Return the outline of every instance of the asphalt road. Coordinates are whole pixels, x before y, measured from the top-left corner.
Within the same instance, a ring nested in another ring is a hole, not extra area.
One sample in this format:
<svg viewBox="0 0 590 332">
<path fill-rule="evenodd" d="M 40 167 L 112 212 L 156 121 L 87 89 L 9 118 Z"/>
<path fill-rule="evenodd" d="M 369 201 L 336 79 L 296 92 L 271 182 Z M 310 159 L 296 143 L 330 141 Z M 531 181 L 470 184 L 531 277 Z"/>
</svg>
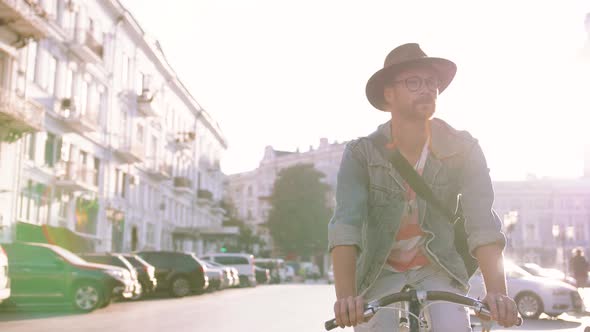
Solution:
<svg viewBox="0 0 590 332">
<path fill-rule="evenodd" d="M 0 312 L 0 331 L 6 332 L 59 331 L 59 332 L 78 331 L 116 332 L 137 330 L 146 332 L 167 331 L 200 331 L 223 332 L 248 331 L 257 332 L 319 332 L 323 331 L 323 322 L 332 316 L 331 309 L 335 298 L 333 287 L 325 284 L 286 284 L 284 285 L 268 285 L 242 289 L 229 289 L 213 293 L 191 296 L 180 299 L 161 297 L 152 298 L 136 302 L 118 302 L 89 314 L 78 314 L 58 308 L 33 307 L 18 311 L 12 310 Z M 575 317 L 563 315 L 556 319 L 527 320 L 524 327 L 517 329 L 492 329 L 496 331 L 583 331 L 584 326 L 590 326 L 590 317 Z M 352 327 L 338 331 L 353 332 Z M 480 331 L 480 327 L 476 327 L 475 331 Z"/>
</svg>

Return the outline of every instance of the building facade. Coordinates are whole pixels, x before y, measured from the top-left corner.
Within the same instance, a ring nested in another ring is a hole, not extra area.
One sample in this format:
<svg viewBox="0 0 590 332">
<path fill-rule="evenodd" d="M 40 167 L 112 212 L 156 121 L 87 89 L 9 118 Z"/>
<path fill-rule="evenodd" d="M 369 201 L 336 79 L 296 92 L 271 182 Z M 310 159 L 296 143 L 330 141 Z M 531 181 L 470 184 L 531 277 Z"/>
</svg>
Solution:
<svg viewBox="0 0 590 332">
<path fill-rule="evenodd" d="M 15 212 L 4 221 L 2 241 L 19 239 L 19 228 L 40 225 L 63 228 L 90 243 L 89 248 L 101 251 L 127 251 L 147 249 L 166 249 L 202 252 L 208 241 L 202 234 L 227 232 L 222 227 L 224 212 L 220 207 L 223 177 L 218 164 L 227 145 L 220 128 L 208 112 L 197 103 L 169 65 L 158 43 L 146 36 L 131 14 L 117 0 L 46 0 L 37 4 L 42 14 L 37 16 L 51 32 L 42 37 L 30 38 L 14 57 L 19 84 L 23 85 L 24 95 L 41 106 L 43 127 L 11 143 L 3 143 L 2 157 L 16 159 L 11 166 L 0 166 L 3 174 L 13 174 L 12 191 L 0 195 L 2 202 L 11 206 Z"/>
<path fill-rule="evenodd" d="M 586 253 L 590 255 L 590 178 L 565 180 L 535 179 L 524 181 L 494 182 L 495 196 L 494 207 L 504 221 L 504 229 L 507 234 L 508 240 L 507 254 L 516 261 L 534 262 L 547 266 L 554 266 L 560 268 L 564 263 L 564 257 L 569 258 L 573 249 L 581 246 Z"/>
<path fill-rule="evenodd" d="M 327 138 L 322 138 L 317 148 L 310 147 L 308 151 L 304 152 L 278 151 L 267 145 L 263 158 L 257 169 L 247 172 L 228 175 L 227 194 L 236 208 L 237 216 L 253 228 L 257 234 L 261 236 L 268 246 L 266 250 L 273 246 L 268 228 L 263 226 L 267 220 L 271 206 L 268 199 L 272 194 L 274 183 L 280 170 L 299 164 L 313 164 L 315 168 L 325 175 L 323 179 L 332 189 L 330 195 L 329 203 L 333 207 L 335 203 L 334 196 L 337 174 L 344 149 L 346 143 L 329 143 Z"/>
</svg>

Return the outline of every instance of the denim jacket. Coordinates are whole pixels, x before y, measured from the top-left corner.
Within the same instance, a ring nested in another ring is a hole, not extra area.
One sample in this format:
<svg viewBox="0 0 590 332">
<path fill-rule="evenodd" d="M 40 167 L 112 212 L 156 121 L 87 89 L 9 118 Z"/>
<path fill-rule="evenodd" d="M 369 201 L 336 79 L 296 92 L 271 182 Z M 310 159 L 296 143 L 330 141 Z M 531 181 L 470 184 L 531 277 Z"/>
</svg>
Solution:
<svg viewBox="0 0 590 332">
<path fill-rule="evenodd" d="M 361 137 L 348 143 L 345 148 L 337 177 L 336 208 L 328 226 L 329 251 L 339 245 L 353 245 L 357 246 L 356 285 L 357 294 L 362 295 L 376 280 L 386 261 L 400 227 L 400 218 L 404 203 L 405 182 L 400 175 L 367 137 Z M 458 197 L 460 193 L 470 253 L 479 246 L 496 243 L 503 248 L 505 244 L 505 237 L 501 230 L 501 221 L 492 208 L 494 194 L 485 157 L 477 141 L 468 132 L 456 130 L 443 121 L 437 118 L 430 120 L 430 152 L 423 171 L 423 177 L 437 197 L 452 210 L 456 209 Z M 468 275 L 462 260 L 455 248 L 453 225 L 438 210 L 419 198 L 418 203 L 420 225 L 427 236 L 425 250 L 431 263 L 440 265 L 464 290 L 468 289 Z M 376 134 L 385 135 L 391 141 L 390 121 L 378 127 Z"/>
</svg>

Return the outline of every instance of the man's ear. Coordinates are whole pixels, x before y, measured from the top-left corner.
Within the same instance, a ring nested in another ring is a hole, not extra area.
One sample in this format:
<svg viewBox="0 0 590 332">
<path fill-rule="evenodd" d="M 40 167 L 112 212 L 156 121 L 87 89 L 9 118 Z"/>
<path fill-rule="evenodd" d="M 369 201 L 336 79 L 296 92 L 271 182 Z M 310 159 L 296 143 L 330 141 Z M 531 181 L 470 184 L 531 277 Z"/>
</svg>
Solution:
<svg viewBox="0 0 590 332">
<path fill-rule="evenodd" d="M 395 98 L 395 92 L 393 87 L 387 87 L 387 85 L 384 89 L 383 93 L 384 95 L 384 100 L 385 104 L 389 104 L 390 105 L 394 104 Z"/>
</svg>

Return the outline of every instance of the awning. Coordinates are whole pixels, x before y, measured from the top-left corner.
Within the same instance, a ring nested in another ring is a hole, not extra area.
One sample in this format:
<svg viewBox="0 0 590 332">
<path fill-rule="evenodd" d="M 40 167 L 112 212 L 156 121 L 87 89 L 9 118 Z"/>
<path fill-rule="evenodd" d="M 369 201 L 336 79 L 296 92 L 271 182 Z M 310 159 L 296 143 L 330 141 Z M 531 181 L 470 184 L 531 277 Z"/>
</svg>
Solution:
<svg viewBox="0 0 590 332">
<path fill-rule="evenodd" d="M 23 222 L 18 222 L 16 236 L 17 241 L 29 242 L 46 243 L 59 246 L 75 253 L 92 252 L 94 251 L 94 242 L 92 239 L 88 239 L 75 233 L 69 229 L 64 227 L 58 227 L 47 225 L 41 225 L 41 226 Z"/>
</svg>

